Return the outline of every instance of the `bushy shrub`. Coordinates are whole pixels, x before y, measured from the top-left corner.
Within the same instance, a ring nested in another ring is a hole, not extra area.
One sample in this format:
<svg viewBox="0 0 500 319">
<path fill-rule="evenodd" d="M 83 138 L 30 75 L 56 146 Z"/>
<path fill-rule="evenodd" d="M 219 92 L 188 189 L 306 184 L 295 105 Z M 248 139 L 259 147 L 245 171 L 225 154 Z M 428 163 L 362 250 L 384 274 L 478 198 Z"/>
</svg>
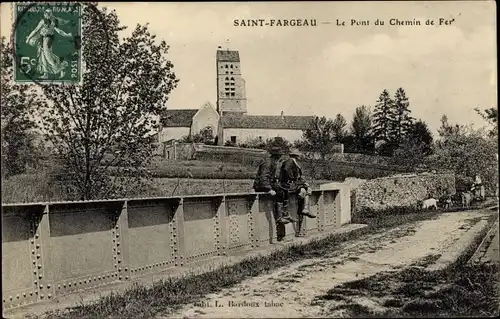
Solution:
<svg viewBox="0 0 500 319">
<path fill-rule="evenodd" d="M 486 190 L 487 194 L 494 194 L 499 177 L 498 172 L 498 140 L 489 136 L 482 130 L 476 130 L 470 127 L 465 127 L 457 126 L 455 131 L 446 135 L 436 142 L 435 152 L 433 155 L 426 158 L 426 163 L 431 167 L 438 169 L 446 169 L 454 171 L 457 176 L 457 187 L 465 187 L 476 175 L 480 175 Z"/>
</svg>

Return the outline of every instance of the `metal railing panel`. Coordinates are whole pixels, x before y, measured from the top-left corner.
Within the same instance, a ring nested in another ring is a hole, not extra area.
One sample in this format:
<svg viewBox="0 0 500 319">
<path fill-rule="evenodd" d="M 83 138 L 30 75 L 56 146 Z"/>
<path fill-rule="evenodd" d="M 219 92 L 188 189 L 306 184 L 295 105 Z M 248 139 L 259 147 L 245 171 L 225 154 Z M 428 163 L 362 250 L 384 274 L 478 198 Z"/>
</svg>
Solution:
<svg viewBox="0 0 500 319">
<path fill-rule="evenodd" d="M 260 244 L 258 245 L 263 245 L 271 243 L 272 239 L 276 237 L 276 230 L 275 222 L 273 214 L 273 204 L 274 202 L 272 197 L 268 195 L 259 195 L 259 208 L 256 214 L 255 219 L 255 233 L 256 241 Z"/>
<path fill-rule="evenodd" d="M 216 256 L 224 256 L 232 251 L 252 249 L 276 241 L 277 229 L 273 214 L 273 198 L 266 193 L 243 193 L 104 200 L 68 202 L 8 204 L 2 206 L 3 231 L 2 236 L 2 277 L 3 307 L 7 309 L 50 299 L 55 296 L 120 281 L 197 261 L 201 261 Z M 326 228 L 337 227 L 350 221 L 349 187 L 333 186 L 312 192 L 309 209 L 317 215 L 316 219 L 304 219 L 305 233 L 323 232 Z M 289 204 L 289 212 L 297 218 L 297 199 L 293 195 Z M 295 235 L 297 225 L 289 224 L 283 228 L 289 237 Z"/>
<path fill-rule="evenodd" d="M 120 212 L 122 203 L 105 204 L 100 206 L 79 203 L 72 205 L 58 205 L 50 206 L 50 262 L 57 294 L 63 294 L 104 284 L 117 280 L 122 248 L 118 245 L 120 236 L 120 230 L 116 228 L 116 219 Z"/>
<path fill-rule="evenodd" d="M 218 226 L 217 219 L 217 202 L 218 198 L 209 197 L 200 199 L 190 198 L 184 199 L 184 238 L 185 262 L 190 262 L 199 259 L 206 258 L 217 255 L 218 250 L 217 243 L 217 230 Z"/>
<path fill-rule="evenodd" d="M 228 238 L 227 247 L 229 250 L 242 249 L 248 249 L 251 245 L 253 223 L 251 213 L 251 207 L 253 200 L 253 198 L 246 195 L 244 196 L 226 196 L 225 200 L 227 216 L 225 217 L 228 228 Z"/>
<path fill-rule="evenodd" d="M 129 264 L 131 275 L 135 277 L 147 273 L 163 270 L 175 265 L 175 254 L 176 248 L 174 242 L 174 234 L 177 230 L 175 224 L 174 217 L 179 201 L 175 200 L 136 201 L 128 203 L 128 242 Z"/>
<path fill-rule="evenodd" d="M 316 215 L 316 218 L 312 219 L 306 217 L 305 219 L 305 223 L 306 233 L 308 234 L 315 233 L 319 232 L 320 217 L 319 217 L 323 212 L 320 211 L 319 200 L 319 193 L 313 193 L 310 197 L 310 206 L 309 208 L 310 212 Z"/>
<path fill-rule="evenodd" d="M 325 189 L 324 194 L 325 218 L 325 226 L 328 227 L 334 226 L 336 225 L 337 213 L 337 199 L 338 191 L 336 190 L 326 190 Z"/>
<path fill-rule="evenodd" d="M 39 295 L 38 274 L 41 264 L 41 256 L 39 252 L 40 245 L 35 237 L 40 235 L 36 231 L 40 222 L 44 207 L 38 206 L 11 207 L 6 209 L 2 212 L 3 216 L 2 225 L 2 278 L 3 306 L 7 309 L 23 305 L 37 302 Z"/>
</svg>

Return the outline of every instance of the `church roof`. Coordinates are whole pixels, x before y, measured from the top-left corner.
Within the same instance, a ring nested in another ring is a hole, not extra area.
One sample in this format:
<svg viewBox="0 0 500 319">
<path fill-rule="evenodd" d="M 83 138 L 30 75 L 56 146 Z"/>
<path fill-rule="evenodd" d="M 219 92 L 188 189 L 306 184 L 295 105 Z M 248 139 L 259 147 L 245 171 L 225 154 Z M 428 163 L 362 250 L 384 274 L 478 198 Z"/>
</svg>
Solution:
<svg viewBox="0 0 500 319">
<path fill-rule="evenodd" d="M 280 116 L 256 115 L 250 115 L 235 113 L 224 113 L 221 120 L 223 128 L 240 128 L 263 129 L 285 129 L 304 130 L 311 127 L 311 122 L 314 118 L 314 116 Z M 196 109 L 168 109 L 170 110 L 165 110 L 161 116 L 161 122 L 164 127 L 191 127 L 193 117 L 200 110 Z"/>
<path fill-rule="evenodd" d="M 311 127 L 311 121 L 315 118 L 312 116 L 276 116 L 254 115 L 245 115 L 224 113 L 222 117 L 222 126 L 225 128 L 242 128 L 265 129 L 285 129 L 304 130 Z"/>
<path fill-rule="evenodd" d="M 240 62 L 239 53 L 238 51 L 222 50 L 218 50 L 217 52 L 216 59 L 217 61 L 222 62 Z"/>
<path fill-rule="evenodd" d="M 161 122 L 164 127 L 191 127 L 193 117 L 200 109 L 168 109 L 170 110 L 165 110 L 161 116 Z"/>
</svg>

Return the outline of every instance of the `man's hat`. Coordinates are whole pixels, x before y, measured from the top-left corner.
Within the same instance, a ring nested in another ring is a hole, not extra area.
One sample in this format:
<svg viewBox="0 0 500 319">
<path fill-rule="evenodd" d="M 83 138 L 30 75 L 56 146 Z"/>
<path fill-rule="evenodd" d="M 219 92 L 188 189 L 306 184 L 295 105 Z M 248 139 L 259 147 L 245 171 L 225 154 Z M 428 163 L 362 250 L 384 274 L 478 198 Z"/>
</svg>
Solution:
<svg viewBox="0 0 500 319">
<path fill-rule="evenodd" d="M 289 155 L 290 156 L 300 156 L 302 155 L 300 151 L 296 149 L 291 149 Z"/>
<path fill-rule="evenodd" d="M 272 147 L 269 151 L 270 154 L 273 155 L 282 155 L 283 153 L 279 147 Z"/>
</svg>

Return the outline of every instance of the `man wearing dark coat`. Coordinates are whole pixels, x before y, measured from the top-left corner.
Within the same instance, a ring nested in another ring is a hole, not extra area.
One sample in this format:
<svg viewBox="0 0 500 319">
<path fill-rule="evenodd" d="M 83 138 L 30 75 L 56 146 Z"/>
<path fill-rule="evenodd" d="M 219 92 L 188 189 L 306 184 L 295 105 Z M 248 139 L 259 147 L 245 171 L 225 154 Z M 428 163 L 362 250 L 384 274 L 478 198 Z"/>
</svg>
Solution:
<svg viewBox="0 0 500 319">
<path fill-rule="evenodd" d="M 270 156 L 263 161 L 259 166 L 256 178 L 255 178 L 253 187 L 256 192 L 264 192 L 268 193 L 274 197 L 275 201 L 273 206 L 275 218 L 277 224 L 286 224 L 290 222 L 294 222 L 294 219 L 283 214 L 283 207 L 284 193 L 282 189 L 281 190 L 277 179 L 280 165 L 279 161 L 282 155 L 282 151 L 278 148 L 274 147 L 270 151 Z M 278 235 L 278 240 L 281 240 L 285 236 Z M 278 233 L 281 233 L 281 229 L 279 229 Z"/>
<path fill-rule="evenodd" d="M 297 160 L 300 155 L 300 151 L 293 149 L 289 155 L 289 159 L 288 159 L 282 163 L 279 180 L 280 182 L 280 186 L 284 191 L 285 195 L 284 204 L 284 210 L 286 215 L 288 211 L 288 201 L 290 193 L 298 195 L 299 203 L 299 215 L 303 215 L 314 219 L 317 216 L 309 211 L 309 196 L 311 192 L 308 184 L 303 177 L 301 167 Z"/>
</svg>

